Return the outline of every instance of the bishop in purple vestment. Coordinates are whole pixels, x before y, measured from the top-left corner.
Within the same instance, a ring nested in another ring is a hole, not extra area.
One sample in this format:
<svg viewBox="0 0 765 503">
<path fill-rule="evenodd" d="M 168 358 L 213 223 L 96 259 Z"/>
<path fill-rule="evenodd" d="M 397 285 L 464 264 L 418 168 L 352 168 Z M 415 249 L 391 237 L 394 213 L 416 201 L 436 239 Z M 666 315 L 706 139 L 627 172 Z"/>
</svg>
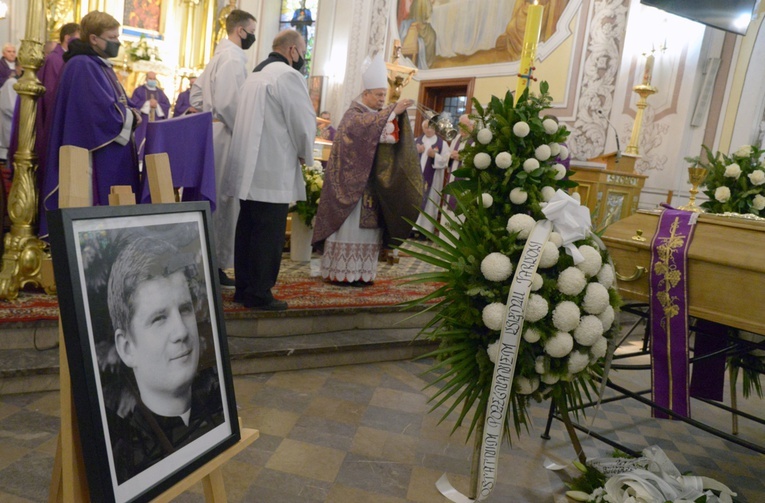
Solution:
<svg viewBox="0 0 765 503">
<path fill-rule="evenodd" d="M 73 40 L 64 58 L 66 62 L 60 79 L 54 108 L 47 160 L 47 168 L 41 194 L 44 209 L 48 211 L 58 208 L 59 164 L 59 147 L 69 145 L 88 149 L 91 153 L 93 205 L 106 205 L 111 187 L 115 185 L 131 185 L 138 200 L 139 174 L 135 144 L 131 134 L 135 124 L 140 121 L 140 114 L 129 106 L 127 98 L 108 58 L 116 57 L 119 50 L 119 22 L 110 15 L 102 12 L 94 11 L 81 18 L 81 40 Z M 40 237 L 47 237 L 47 220 L 42 212 L 40 224 Z"/>
</svg>

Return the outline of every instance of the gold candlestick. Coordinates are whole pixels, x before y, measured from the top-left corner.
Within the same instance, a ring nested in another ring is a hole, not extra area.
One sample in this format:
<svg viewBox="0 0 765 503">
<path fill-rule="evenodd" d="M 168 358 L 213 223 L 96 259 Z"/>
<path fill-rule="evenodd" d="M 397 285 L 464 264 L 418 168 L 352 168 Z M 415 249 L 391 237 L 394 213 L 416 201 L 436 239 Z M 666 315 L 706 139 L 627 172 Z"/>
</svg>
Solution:
<svg viewBox="0 0 765 503">
<path fill-rule="evenodd" d="M 690 192 L 689 203 L 678 208 L 679 210 L 688 211 L 699 213 L 704 213 L 703 209 L 695 205 L 696 196 L 699 191 L 698 187 L 703 184 L 708 172 L 706 168 L 697 166 L 688 167 L 689 178 L 689 182 L 693 185 L 689 192 Z"/>
<path fill-rule="evenodd" d="M 642 126 L 643 114 L 644 109 L 647 107 L 647 97 L 657 92 L 657 89 L 649 84 L 641 84 L 634 87 L 633 89 L 640 97 L 636 105 L 637 106 L 637 110 L 631 136 L 629 144 L 625 150 L 625 154 L 635 155 L 635 156 L 639 155 L 638 146 L 640 131 Z"/>
</svg>

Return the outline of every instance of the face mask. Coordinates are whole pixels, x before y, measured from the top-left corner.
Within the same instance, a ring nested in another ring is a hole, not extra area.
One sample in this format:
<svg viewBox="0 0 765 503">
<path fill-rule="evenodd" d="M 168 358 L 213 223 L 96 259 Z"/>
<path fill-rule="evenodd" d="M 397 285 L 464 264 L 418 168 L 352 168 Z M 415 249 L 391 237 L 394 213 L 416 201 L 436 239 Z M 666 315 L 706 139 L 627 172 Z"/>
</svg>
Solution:
<svg viewBox="0 0 765 503">
<path fill-rule="evenodd" d="M 147 80 L 146 83 L 147 87 L 151 89 L 152 89 L 156 88 L 157 84 L 157 81 L 152 79 L 153 80 Z"/>
<path fill-rule="evenodd" d="M 241 41 L 242 49 L 245 50 L 249 49 L 254 43 L 256 39 L 255 35 L 252 33 L 247 33 L 246 31 L 247 34 L 245 38 L 241 38 Z"/>
<path fill-rule="evenodd" d="M 121 43 L 117 41 L 106 40 L 100 37 L 98 37 L 106 42 L 106 47 L 104 50 L 105 55 L 109 58 L 113 58 L 117 57 Z"/>
<path fill-rule="evenodd" d="M 304 65 L 304 61 L 303 57 L 299 54 L 298 56 L 298 60 L 292 62 L 292 67 L 299 72 L 301 71 Z"/>
</svg>

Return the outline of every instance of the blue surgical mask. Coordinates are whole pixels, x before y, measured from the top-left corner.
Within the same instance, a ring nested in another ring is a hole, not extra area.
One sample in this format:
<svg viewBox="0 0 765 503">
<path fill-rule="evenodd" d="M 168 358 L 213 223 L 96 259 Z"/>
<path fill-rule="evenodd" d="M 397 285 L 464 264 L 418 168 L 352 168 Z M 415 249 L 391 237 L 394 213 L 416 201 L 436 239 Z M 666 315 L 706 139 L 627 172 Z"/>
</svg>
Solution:
<svg viewBox="0 0 765 503">
<path fill-rule="evenodd" d="M 146 81 L 146 86 L 151 89 L 153 89 L 157 87 L 157 80 L 151 79 Z"/>
</svg>

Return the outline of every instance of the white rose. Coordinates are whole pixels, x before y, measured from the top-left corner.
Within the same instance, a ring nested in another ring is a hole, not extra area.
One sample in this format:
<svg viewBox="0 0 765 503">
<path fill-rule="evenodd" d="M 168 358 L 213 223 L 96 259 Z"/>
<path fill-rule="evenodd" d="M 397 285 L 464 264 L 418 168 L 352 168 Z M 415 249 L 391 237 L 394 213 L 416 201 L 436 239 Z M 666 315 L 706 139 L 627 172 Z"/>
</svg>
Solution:
<svg viewBox="0 0 765 503">
<path fill-rule="evenodd" d="M 559 155 L 560 151 L 560 144 L 556 143 L 552 143 L 548 144 L 551 150 L 551 153 L 552 157 L 556 157 Z"/>
<path fill-rule="evenodd" d="M 511 260 L 504 254 L 498 252 L 494 252 L 487 255 L 481 262 L 480 269 L 485 278 L 490 281 L 500 282 L 505 280 L 512 274 L 513 268 Z"/>
<path fill-rule="evenodd" d="M 545 161 L 551 157 L 551 150 L 549 146 L 545 144 L 538 146 L 535 150 L 535 158 L 541 161 Z"/>
<path fill-rule="evenodd" d="M 615 319 L 615 311 L 613 307 L 609 305 L 603 312 L 597 315 L 598 318 L 601 322 L 603 326 L 604 332 L 606 332 L 611 329 L 612 326 Z"/>
<path fill-rule="evenodd" d="M 615 278 L 615 274 L 613 268 L 610 264 L 604 264 L 600 271 L 598 272 L 597 277 L 598 282 L 608 289 L 614 285 Z"/>
<path fill-rule="evenodd" d="M 578 267 L 569 267 L 561 272 L 558 278 L 557 288 L 562 294 L 574 296 L 582 292 L 587 283 L 584 273 Z"/>
<path fill-rule="evenodd" d="M 541 334 L 538 330 L 532 327 L 528 327 L 523 334 L 523 338 L 526 342 L 534 344 L 540 340 Z"/>
<path fill-rule="evenodd" d="M 597 315 L 603 313 L 610 304 L 610 300 L 608 290 L 602 285 L 596 282 L 592 282 L 587 285 L 583 301 L 582 306 L 586 312 Z"/>
<path fill-rule="evenodd" d="M 485 169 L 489 167 L 491 163 L 491 156 L 487 153 L 483 152 L 476 154 L 473 160 L 473 163 L 476 168 L 477 169 L 481 170 Z"/>
<path fill-rule="evenodd" d="M 588 245 L 582 245 L 578 247 L 579 252 L 583 255 L 584 260 L 580 263 L 575 266 L 583 271 L 588 278 L 597 275 L 602 266 L 602 258 L 599 251 Z"/>
<path fill-rule="evenodd" d="M 731 198 L 731 193 L 729 188 L 724 186 L 720 186 L 715 190 L 714 197 L 718 202 L 723 203 L 727 202 Z"/>
<path fill-rule="evenodd" d="M 550 118 L 546 118 L 548 119 L 543 120 L 542 124 L 547 134 L 553 134 L 557 132 L 559 127 L 557 122 Z"/>
<path fill-rule="evenodd" d="M 562 160 L 564 160 L 568 159 L 570 153 L 568 148 L 564 145 L 560 145 L 560 152 L 558 157 Z"/>
<path fill-rule="evenodd" d="M 765 181 L 765 171 L 758 169 L 747 175 L 751 183 L 756 186 L 762 185 Z"/>
<path fill-rule="evenodd" d="M 513 132 L 517 137 L 524 138 L 530 133 L 530 129 L 529 125 L 525 122 L 521 121 L 513 125 Z"/>
<path fill-rule="evenodd" d="M 531 323 L 538 321 L 545 317 L 547 315 L 549 308 L 547 300 L 536 294 L 531 294 L 528 301 L 525 311 L 525 320 Z"/>
<path fill-rule="evenodd" d="M 508 152 L 502 152 L 497 155 L 495 159 L 495 163 L 499 169 L 505 169 L 509 168 L 512 164 L 512 155 Z"/>
<path fill-rule="evenodd" d="M 557 332 L 554 336 L 547 340 L 544 347 L 545 352 L 552 357 L 557 358 L 562 358 L 568 355 L 573 348 L 574 342 L 573 338 L 569 333 L 563 332 Z"/>
<path fill-rule="evenodd" d="M 596 342 L 604 333 L 603 325 L 599 318 L 593 315 L 585 315 L 580 320 L 579 324 L 573 332 L 573 336 L 577 343 L 583 346 L 590 346 Z"/>
<path fill-rule="evenodd" d="M 480 143 L 486 145 L 492 141 L 493 135 L 489 128 L 482 128 L 477 134 L 477 138 Z"/>
<path fill-rule="evenodd" d="M 552 165 L 556 172 L 554 176 L 554 180 L 559 180 L 563 179 L 566 175 L 567 170 L 566 170 L 565 166 L 559 163 Z M 577 194 L 579 193 L 575 193 L 573 194 Z"/>
<path fill-rule="evenodd" d="M 563 301 L 558 304 L 553 311 L 552 316 L 553 325 L 559 330 L 565 332 L 569 332 L 575 329 L 580 324 L 580 309 L 574 302 L 568 301 Z"/>
<path fill-rule="evenodd" d="M 530 379 L 522 376 L 516 376 L 515 381 L 516 393 L 523 395 L 527 395 L 531 394 L 538 389 L 539 385 L 539 379 L 535 378 Z"/>
<path fill-rule="evenodd" d="M 543 284 L 543 279 L 541 275 L 537 273 L 534 273 L 531 283 L 531 291 L 537 291 L 542 288 Z"/>
<path fill-rule="evenodd" d="M 728 177 L 738 179 L 741 174 L 741 168 L 737 163 L 733 163 L 725 167 L 724 177 Z"/>
<path fill-rule="evenodd" d="M 493 197 L 489 194 L 484 192 L 481 196 L 481 203 L 484 208 L 488 208 L 492 206 L 493 202 Z"/>
<path fill-rule="evenodd" d="M 552 267 L 556 265 L 559 259 L 560 255 L 558 247 L 553 243 L 549 241 L 543 246 L 542 255 L 539 262 L 539 268 L 547 268 Z"/>
<path fill-rule="evenodd" d="M 528 193 L 520 187 L 517 187 L 512 189 L 509 196 L 510 200 L 513 204 L 520 205 L 526 202 L 528 198 Z"/>
<path fill-rule="evenodd" d="M 743 145 L 735 152 L 734 156 L 737 157 L 750 157 L 752 153 L 752 146 L 750 145 Z"/>
<path fill-rule="evenodd" d="M 503 303 L 495 302 L 484 307 L 482 313 L 482 321 L 486 327 L 492 330 L 501 330 L 504 324 L 505 312 L 505 306 Z"/>
<path fill-rule="evenodd" d="M 753 199 L 752 204 L 753 208 L 759 211 L 762 211 L 765 207 L 765 199 L 762 195 L 758 194 Z"/>
<path fill-rule="evenodd" d="M 509 233 L 518 233 L 517 238 L 521 240 L 527 239 L 536 222 L 531 216 L 523 214 L 515 214 L 509 218 L 506 228 Z"/>
<path fill-rule="evenodd" d="M 523 168 L 525 172 L 530 173 L 540 167 L 539 161 L 538 160 L 533 158 L 526 159 L 523 164 Z"/>
<path fill-rule="evenodd" d="M 556 192 L 556 189 L 550 186 L 546 186 L 541 189 L 541 193 L 543 201 L 547 202 L 551 200 L 554 196 Z"/>
</svg>

